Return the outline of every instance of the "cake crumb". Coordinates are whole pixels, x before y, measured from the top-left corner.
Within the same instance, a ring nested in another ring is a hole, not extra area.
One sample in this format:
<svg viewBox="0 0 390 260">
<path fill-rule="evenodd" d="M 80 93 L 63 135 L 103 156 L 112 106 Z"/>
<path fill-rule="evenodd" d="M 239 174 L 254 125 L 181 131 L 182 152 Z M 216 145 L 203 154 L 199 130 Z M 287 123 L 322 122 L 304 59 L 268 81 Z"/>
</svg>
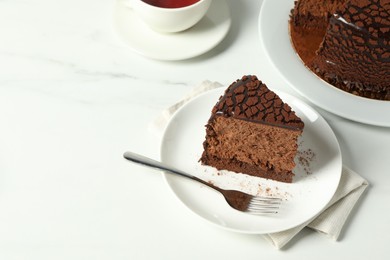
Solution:
<svg viewBox="0 0 390 260">
<path fill-rule="evenodd" d="M 309 148 L 310 149 L 303 150 L 299 150 L 297 154 L 297 157 L 299 165 L 303 167 L 304 172 L 308 175 L 312 173 L 311 167 L 311 162 L 313 162 L 316 158 L 316 156 L 313 150 Z"/>
</svg>

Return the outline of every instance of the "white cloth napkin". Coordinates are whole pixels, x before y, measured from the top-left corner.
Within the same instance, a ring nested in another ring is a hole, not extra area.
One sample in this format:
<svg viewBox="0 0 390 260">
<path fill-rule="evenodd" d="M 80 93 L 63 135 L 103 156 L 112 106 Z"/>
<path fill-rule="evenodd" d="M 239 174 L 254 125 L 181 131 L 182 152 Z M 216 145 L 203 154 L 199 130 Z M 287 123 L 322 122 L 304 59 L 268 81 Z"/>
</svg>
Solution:
<svg viewBox="0 0 390 260">
<path fill-rule="evenodd" d="M 324 210 L 319 215 L 303 224 L 294 228 L 287 230 L 281 232 L 263 235 L 264 238 L 273 244 L 276 248 L 280 249 L 292 239 L 303 229 L 307 227 L 326 235 L 333 240 L 337 240 L 345 223 L 349 216 L 353 208 L 368 185 L 366 180 L 350 169 L 344 166 L 343 169 L 339 185 L 332 199 Z M 161 134 L 165 128 L 169 120 L 175 111 L 191 99 L 208 90 L 223 86 L 219 82 L 204 81 L 200 85 L 193 88 L 182 100 L 163 111 L 157 119 L 150 124 L 150 129 L 157 134 Z"/>
</svg>

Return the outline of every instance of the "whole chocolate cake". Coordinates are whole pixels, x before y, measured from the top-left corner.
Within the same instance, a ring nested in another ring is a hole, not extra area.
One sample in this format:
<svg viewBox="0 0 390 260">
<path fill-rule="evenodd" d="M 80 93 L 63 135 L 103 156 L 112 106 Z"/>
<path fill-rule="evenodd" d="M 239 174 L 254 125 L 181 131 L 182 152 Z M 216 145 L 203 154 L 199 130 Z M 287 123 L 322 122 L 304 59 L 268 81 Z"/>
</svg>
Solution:
<svg viewBox="0 0 390 260">
<path fill-rule="evenodd" d="M 297 141 L 303 130 L 304 124 L 291 108 L 254 75 L 245 76 L 231 84 L 226 90 L 212 110 L 211 116 L 206 126 L 206 139 L 203 144 L 204 151 L 200 160 L 203 164 L 215 167 L 220 170 L 224 169 L 240 173 L 291 183 L 294 175 L 293 170 L 295 166 L 294 159 L 298 149 Z"/>
<path fill-rule="evenodd" d="M 364 97 L 382 100 L 390 100 L 390 0 L 327 0 L 323 1 L 307 0 L 298 0 L 292 12 L 290 22 L 290 30 L 292 42 L 297 52 L 303 61 L 313 72 L 332 85 L 350 93 Z"/>
</svg>

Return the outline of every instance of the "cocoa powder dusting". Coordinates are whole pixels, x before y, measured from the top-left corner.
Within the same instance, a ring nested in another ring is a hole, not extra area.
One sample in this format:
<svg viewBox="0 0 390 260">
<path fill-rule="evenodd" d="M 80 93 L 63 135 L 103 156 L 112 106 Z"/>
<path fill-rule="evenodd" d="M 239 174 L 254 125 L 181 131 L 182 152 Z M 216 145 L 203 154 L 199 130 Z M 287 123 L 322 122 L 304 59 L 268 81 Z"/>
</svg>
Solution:
<svg viewBox="0 0 390 260">
<path fill-rule="evenodd" d="M 311 166 L 310 168 L 311 162 L 313 162 L 315 160 L 316 156 L 313 150 L 309 148 L 310 149 L 302 150 L 302 151 L 300 150 L 298 151 L 297 156 L 298 162 L 306 174 L 308 175 L 312 173 Z"/>
</svg>

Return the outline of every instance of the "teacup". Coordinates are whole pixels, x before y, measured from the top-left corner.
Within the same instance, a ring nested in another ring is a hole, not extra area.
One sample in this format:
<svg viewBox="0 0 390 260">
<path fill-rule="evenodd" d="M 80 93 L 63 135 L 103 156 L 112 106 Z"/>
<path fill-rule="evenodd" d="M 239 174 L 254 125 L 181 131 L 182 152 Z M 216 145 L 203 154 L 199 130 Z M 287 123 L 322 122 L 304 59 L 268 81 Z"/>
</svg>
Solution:
<svg viewBox="0 0 390 260">
<path fill-rule="evenodd" d="M 127 4 L 140 18 L 146 24 L 155 31 L 166 33 L 171 33 L 183 31 L 193 26 L 201 20 L 207 12 L 212 0 L 127 0 Z"/>
</svg>

